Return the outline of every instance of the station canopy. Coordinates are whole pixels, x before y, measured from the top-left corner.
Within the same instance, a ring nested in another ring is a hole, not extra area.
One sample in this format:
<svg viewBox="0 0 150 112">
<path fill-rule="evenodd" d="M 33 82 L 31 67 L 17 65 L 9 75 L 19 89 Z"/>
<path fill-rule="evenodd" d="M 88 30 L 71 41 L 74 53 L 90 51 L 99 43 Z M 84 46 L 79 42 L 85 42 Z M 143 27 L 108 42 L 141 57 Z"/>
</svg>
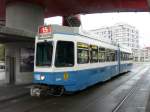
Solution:
<svg viewBox="0 0 150 112">
<path fill-rule="evenodd" d="M 77 14 L 86 14 L 93 13 L 110 12 L 123 12 L 144 11 L 149 11 L 149 7 L 148 2 L 150 0 L 68 0 L 70 1 L 66 0 L 0 0 L 0 16 L 1 18 L 5 16 L 5 8 L 8 3 L 25 2 L 27 2 L 39 5 L 45 9 L 45 17 L 60 16 L 70 15 Z"/>
</svg>

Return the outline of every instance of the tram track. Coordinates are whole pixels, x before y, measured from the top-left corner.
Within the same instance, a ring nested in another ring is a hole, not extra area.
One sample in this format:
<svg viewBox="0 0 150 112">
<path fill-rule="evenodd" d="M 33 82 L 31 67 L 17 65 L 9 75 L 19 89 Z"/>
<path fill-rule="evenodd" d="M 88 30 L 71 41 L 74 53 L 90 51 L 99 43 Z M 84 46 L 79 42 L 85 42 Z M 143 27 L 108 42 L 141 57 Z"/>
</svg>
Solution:
<svg viewBox="0 0 150 112">
<path fill-rule="evenodd" d="M 122 85 L 123 85 L 133 77 L 137 75 L 139 72 L 140 71 L 144 68 L 146 67 L 144 65 L 143 67 L 139 67 L 135 69 L 137 70 L 134 72 L 132 72 L 124 73 L 115 77 L 114 77 L 111 79 L 105 82 L 101 85 L 99 83 L 98 86 L 100 85 L 102 88 L 102 86 L 106 86 L 108 87 L 103 87 L 105 88 L 101 91 L 106 91 L 106 93 L 104 93 L 104 96 L 101 96 L 101 100 L 102 99 L 109 94 L 116 88 L 117 88 Z M 99 96 L 96 97 L 91 99 L 93 100 L 89 101 L 92 102 L 93 102 L 94 99 L 99 99 Z M 112 83 L 116 83 L 112 85 L 114 85 L 114 87 L 110 87 L 110 82 L 111 84 L 113 80 L 114 82 Z M 118 82 L 119 79 L 120 82 Z M 121 81 L 120 79 L 121 77 Z M 89 89 L 91 89 L 90 87 Z M 88 92 L 88 89 L 87 90 Z"/>
<path fill-rule="evenodd" d="M 136 84 L 134 84 L 134 86 L 129 90 L 128 95 L 127 93 L 124 97 L 117 105 L 112 111 L 113 112 L 121 112 L 119 111 L 120 109 L 123 105 L 129 98 L 130 97 L 136 93 L 138 89 L 138 87 L 140 83 L 141 82 L 142 82 L 145 76 L 144 74 L 141 79 L 136 82 Z M 145 73 L 143 74 L 148 73 L 148 68 Z"/>
<path fill-rule="evenodd" d="M 136 88 L 136 84 L 135 87 L 130 90 L 129 92 L 121 101 L 114 109 L 112 112 L 118 112 L 118 111 L 123 104 L 129 97 L 135 93 L 137 86 Z"/>
<path fill-rule="evenodd" d="M 129 81 L 134 77 L 135 77 L 139 74 L 141 70 L 145 68 L 145 66 L 139 66 L 134 68 L 134 72 L 131 72 L 126 75 L 128 76 L 124 76 L 124 74 L 120 77 L 121 76 L 117 76 L 117 78 L 114 78 L 108 81 L 105 82 L 107 83 L 103 83 L 105 84 L 101 86 L 105 86 L 101 88 L 104 88 L 99 91 L 101 91 L 99 95 L 97 92 L 98 96 L 94 98 L 91 98 L 93 99 L 86 102 L 88 102 L 86 106 L 81 112 L 86 112 L 88 110 L 89 106 L 93 104 L 93 102 L 97 102 L 99 103 L 104 101 L 106 97 L 110 95 L 112 92 L 118 88 L 119 88 L 124 85 L 125 85 L 125 83 Z M 113 82 L 113 87 L 111 86 L 112 84 Z M 120 79 L 121 77 L 121 81 Z M 119 83 L 118 81 L 119 79 Z M 101 94 L 102 92 L 102 96 Z M 95 96 L 94 94 L 93 96 Z M 90 112 L 89 110 L 88 112 Z M 103 109 L 103 106 L 102 107 Z"/>
</svg>

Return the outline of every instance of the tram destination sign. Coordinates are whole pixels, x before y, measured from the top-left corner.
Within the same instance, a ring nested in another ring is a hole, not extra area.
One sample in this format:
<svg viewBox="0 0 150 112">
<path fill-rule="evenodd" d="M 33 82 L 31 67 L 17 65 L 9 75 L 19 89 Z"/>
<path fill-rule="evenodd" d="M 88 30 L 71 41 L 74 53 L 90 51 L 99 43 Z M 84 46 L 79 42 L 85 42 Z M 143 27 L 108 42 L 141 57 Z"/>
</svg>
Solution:
<svg viewBox="0 0 150 112">
<path fill-rule="evenodd" d="M 39 27 L 38 34 L 39 38 L 52 38 L 52 29 L 50 25 L 48 26 L 43 26 Z"/>
</svg>

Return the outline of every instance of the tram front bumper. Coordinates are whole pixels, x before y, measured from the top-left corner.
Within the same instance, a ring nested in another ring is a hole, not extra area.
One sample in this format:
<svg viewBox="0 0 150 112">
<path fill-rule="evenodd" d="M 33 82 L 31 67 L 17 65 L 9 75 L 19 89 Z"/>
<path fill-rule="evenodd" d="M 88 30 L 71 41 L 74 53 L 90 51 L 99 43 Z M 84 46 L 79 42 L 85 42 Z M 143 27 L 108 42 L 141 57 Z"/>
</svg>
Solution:
<svg viewBox="0 0 150 112">
<path fill-rule="evenodd" d="M 72 85 L 76 84 L 76 81 L 72 74 L 69 74 L 69 75 L 63 72 L 59 73 L 43 73 L 35 72 L 34 75 L 33 83 L 38 84 L 54 85 L 64 85 L 62 86 L 67 85 Z"/>
</svg>

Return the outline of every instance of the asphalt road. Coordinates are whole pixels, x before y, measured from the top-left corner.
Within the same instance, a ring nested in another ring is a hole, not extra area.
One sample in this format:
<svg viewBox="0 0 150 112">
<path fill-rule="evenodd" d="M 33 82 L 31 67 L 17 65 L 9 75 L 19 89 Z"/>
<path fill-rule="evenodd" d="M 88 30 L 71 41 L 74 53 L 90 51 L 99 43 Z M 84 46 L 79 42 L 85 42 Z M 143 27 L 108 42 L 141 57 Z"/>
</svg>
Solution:
<svg viewBox="0 0 150 112">
<path fill-rule="evenodd" d="M 8 101 L 0 104 L 0 112 L 142 112 L 149 111 L 148 106 L 149 108 L 149 104 L 150 80 L 150 65 L 148 64 L 135 64 L 131 72 L 123 74 L 120 75 L 106 82 L 97 84 L 82 91 L 69 95 L 65 95 L 57 97 L 55 96 L 49 96 L 40 98 L 38 97 L 31 97 L 28 93 L 28 95 L 11 100 Z"/>
</svg>

